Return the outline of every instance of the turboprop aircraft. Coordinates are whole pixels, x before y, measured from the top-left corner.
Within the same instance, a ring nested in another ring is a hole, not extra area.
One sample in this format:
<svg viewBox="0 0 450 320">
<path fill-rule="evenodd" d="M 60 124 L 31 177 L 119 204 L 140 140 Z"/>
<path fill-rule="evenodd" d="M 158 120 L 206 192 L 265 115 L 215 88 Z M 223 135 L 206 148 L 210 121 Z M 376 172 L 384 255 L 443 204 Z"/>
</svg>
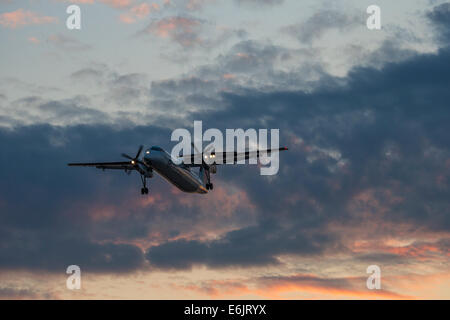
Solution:
<svg viewBox="0 0 450 320">
<path fill-rule="evenodd" d="M 128 173 L 136 170 L 140 175 L 143 186 L 141 189 L 141 195 L 148 194 L 147 179 L 153 177 L 153 170 L 165 179 L 183 192 L 204 194 L 213 189 L 210 173 L 215 174 L 217 171 L 217 165 L 224 164 L 235 164 L 250 159 L 256 159 L 261 157 L 266 154 L 269 155 L 273 153 L 289 149 L 285 147 L 273 149 L 239 152 L 209 152 L 206 150 L 190 155 L 184 155 L 174 158 L 168 153 L 160 147 L 154 146 L 144 152 L 144 156 L 140 158 L 144 146 L 140 146 L 135 157 L 124 154 L 121 155 L 130 161 L 114 162 L 76 163 L 69 163 L 68 166 L 76 166 L 93 167 L 105 170 L 110 169 L 123 170 Z M 198 166 L 199 170 L 198 173 L 191 169 Z"/>
</svg>

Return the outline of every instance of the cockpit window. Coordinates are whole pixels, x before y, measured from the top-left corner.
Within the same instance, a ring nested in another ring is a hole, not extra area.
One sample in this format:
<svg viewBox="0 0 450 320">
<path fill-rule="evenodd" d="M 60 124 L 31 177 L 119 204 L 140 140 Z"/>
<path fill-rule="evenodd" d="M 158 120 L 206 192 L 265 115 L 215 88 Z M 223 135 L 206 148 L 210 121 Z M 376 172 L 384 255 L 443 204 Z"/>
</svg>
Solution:
<svg viewBox="0 0 450 320">
<path fill-rule="evenodd" d="M 159 151 L 163 151 L 163 149 L 159 147 L 155 146 L 151 147 L 151 150 Z"/>
</svg>

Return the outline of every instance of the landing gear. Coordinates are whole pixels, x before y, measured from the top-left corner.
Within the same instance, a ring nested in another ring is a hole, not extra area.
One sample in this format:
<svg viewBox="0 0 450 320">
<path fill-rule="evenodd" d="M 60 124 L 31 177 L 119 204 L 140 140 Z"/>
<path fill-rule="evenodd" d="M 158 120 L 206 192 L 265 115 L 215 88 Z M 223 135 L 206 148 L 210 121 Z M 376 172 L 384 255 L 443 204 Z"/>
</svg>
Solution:
<svg viewBox="0 0 450 320">
<path fill-rule="evenodd" d="M 210 170 L 208 166 L 206 169 L 205 167 L 206 181 L 206 185 L 205 185 L 207 190 L 213 190 L 213 184 L 211 183 L 210 174 Z"/>
<path fill-rule="evenodd" d="M 143 175 L 141 175 L 141 179 L 143 186 L 143 188 L 141 188 L 141 195 L 148 194 L 149 190 L 146 186 L 146 177 Z"/>
</svg>

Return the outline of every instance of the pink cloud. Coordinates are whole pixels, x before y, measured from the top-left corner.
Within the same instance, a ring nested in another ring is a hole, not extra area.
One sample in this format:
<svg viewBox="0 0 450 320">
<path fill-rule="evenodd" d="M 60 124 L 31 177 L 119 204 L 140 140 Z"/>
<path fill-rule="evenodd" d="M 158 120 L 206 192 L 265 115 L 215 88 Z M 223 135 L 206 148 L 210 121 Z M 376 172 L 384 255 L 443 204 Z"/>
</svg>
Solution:
<svg viewBox="0 0 450 320">
<path fill-rule="evenodd" d="M 129 9 L 129 11 L 125 13 L 120 15 L 119 19 L 121 22 L 129 24 L 134 23 L 138 20 L 142 19 L 146 17 L 153 11 L 157 11 L 161 8 L 160 7 L 157 3 L 150 3 L 152 4 L 145 3 L 141 3 L 141 4 L 134 6 L 133 7 Z"/>
<path fill-rule="evenodd" d="M 101 2 L 115 8 L 126 8 L 132 5 L 133 4 L 133 0 L 100 0 L 100 2 Z"/>
<path fill-rule="evenodd" d="M 11 29 L 28 25 L 41 24 L 55 23 L 59 20 L 55 17 L 45 16 L 40 15 L 34 12 L 21 9 L 11 12 L 7 12 L 0 15 L 0 25 Z"/>
<path fill-rule="evenodd" d="M 236 77 L 234 76 L 236 75 L 227 73 L 223 75 L 223 78 L 228 80 L 229 79 L 233 79 Z"/>
<path fill-rule="evenodd" d="M 34 37 L 29 37 L 28 40 L 30 43 L 37 44 L 40 42 L 38 38 Z"/>
<path fill-rule="evenodd" d="M 177 17 L 168 17 L 152 23 L 142 32 L 149 33 L 161 38 L 168 38 L 176 42 L 185 47 L 191 46 L 197 43 L 201 42 L 198 35 L 201 24 L 200 20 L 183 17 L 175 16 Z"/>
<path fill-rule="evenodd" d="M 98 0 L 98 2 L 103 3 L 112 7 L 121 9 L 126 8 L 130 6 L 134 3 L 134 0 Z M 71 2 L 69 3 L 80 4 L 94 4 L 96 0 L 61 0 L 59 1 Z"/>
</svg>

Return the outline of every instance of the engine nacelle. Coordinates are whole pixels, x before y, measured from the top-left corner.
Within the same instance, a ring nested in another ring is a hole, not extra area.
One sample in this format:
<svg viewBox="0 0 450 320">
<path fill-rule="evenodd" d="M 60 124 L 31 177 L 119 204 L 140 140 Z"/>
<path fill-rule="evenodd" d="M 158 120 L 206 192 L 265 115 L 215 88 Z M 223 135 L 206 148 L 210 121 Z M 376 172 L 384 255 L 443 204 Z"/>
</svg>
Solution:
<svg viewBox="0 0 450 320">
<path fill-rule="evenodd" d="M 211 166 L 210 164 L 210 170 L 212 174 L 216 174 L 217 172 L 217 167 L 215 163 L 214 162 Z"/>
</svg>

